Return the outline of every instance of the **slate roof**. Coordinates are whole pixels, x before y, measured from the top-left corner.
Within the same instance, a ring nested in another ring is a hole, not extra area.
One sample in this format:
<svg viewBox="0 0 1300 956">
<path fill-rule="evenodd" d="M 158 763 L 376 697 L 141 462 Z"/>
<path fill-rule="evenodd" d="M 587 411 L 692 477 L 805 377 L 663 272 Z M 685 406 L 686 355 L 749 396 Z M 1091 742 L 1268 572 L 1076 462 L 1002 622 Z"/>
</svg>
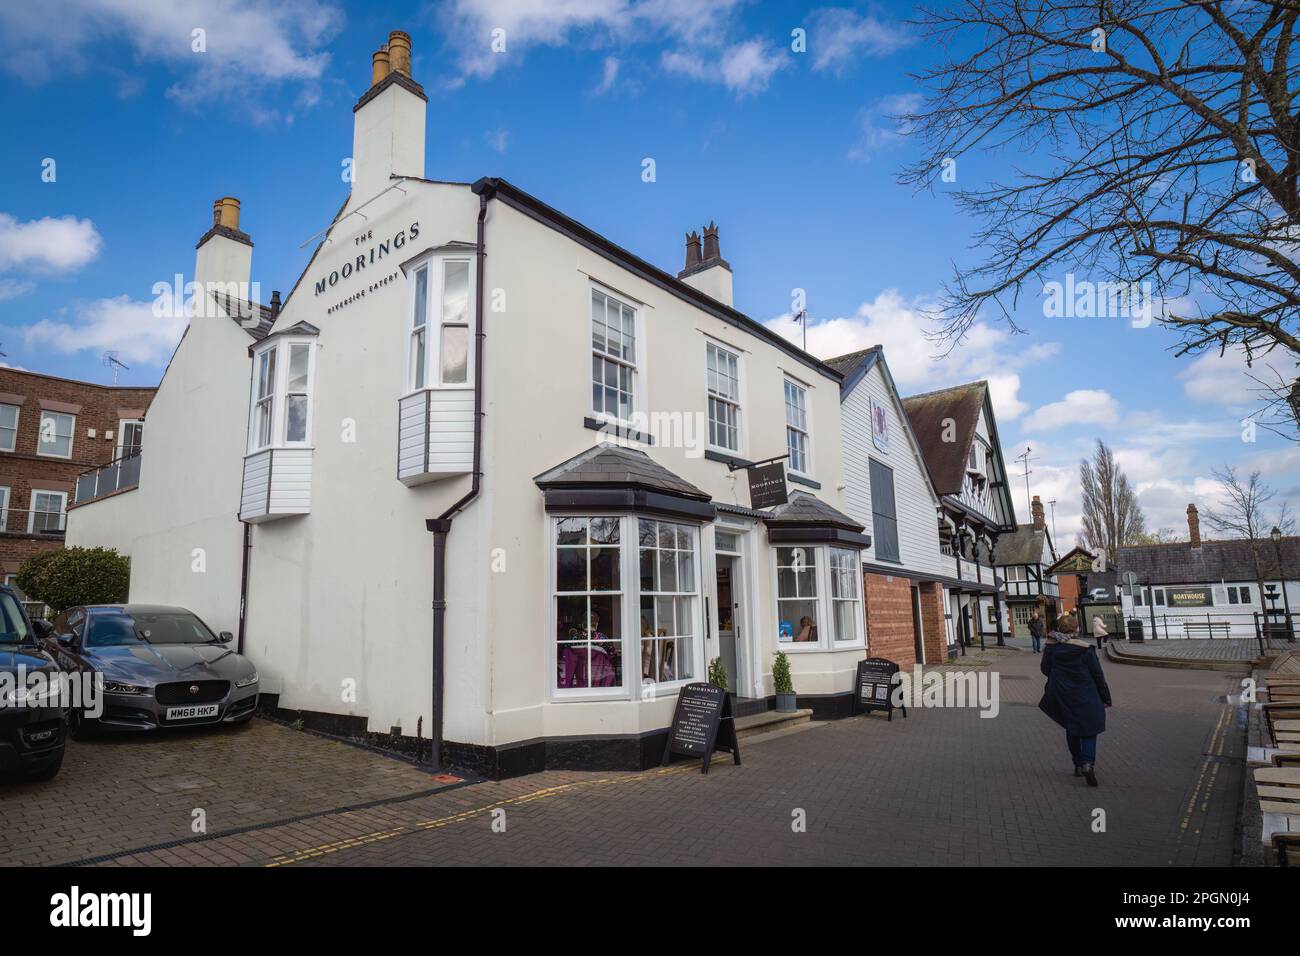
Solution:
<svg viewBox="0 0 1300 956">
<path fill-rule="evenodd" d="M 706 501 L 710 501 L 710 495 L 656 462 L 642 451 L 610 444 L 603 444 L 594 446 L 535 477 L 534 482 L 543 489 L 603 486 L 633 487 Z"/>
<path fill-rule="evenodd" d="M 1120 549 L 1117 564 L 1120 572 L 1133 571 L 1141 583 L 1168 584 L 1189 584 L 1256 580 L 1256 573 L 1251 542 L 1245 539 L 1203 540 L 1201 547 L 1194 549 L 1189 542 L 1124 547 Z M 1281 539 L 1282 575 L 1289 580 L 1300 580 L 1300 537 L 1291 536 Z M 1269 538 L 1257 542 L 1260 569 L 1266 579 L 1279 577 L 1275 549 Z"/>
<path fill-rule="evenodd" d="M 768 525 L 777 527 L 786 526 L 798 526 L 803 527 L 811 525 L 835 527 L 861 533 L 865 527 L 849 516 L 841 512 L 812 495 L 801 491 L 795 491 L 790 496 L 786 504 L 775 507 L 765 520 Z"/>
<path fill-rule="evenodd" d="M 231 296 L 226 293 L 210 292 L 211 299 L 234 321 L 238 324 L 257 342 L 265 338 L 273 324 L 272 310 L 268 306 Z"/>
<path fill-rule="evenodd" d="M 999 535 L 994 545 L 993 562 L 995 566 L 1028 565 L 1040 565 L 1043 561 L 1043 555 L 1047 541 L 1047 533 L 1045 529 L 1036 528 L 1031 524 L 1021 524 L 1015 531 Z"/>
<path fill-rule="evenodd" d="M 987 382 L 980 381 L 904 398 L 902 403 L 920 447 L 936 491 L 941 495 L 957 495 L 961 492 L 969 450 L 987 392 Z M 946 419 L 952 419 L 955 425 L 952 442 L 943 440 Z"/>
<path fill-rule="evenodd" d="M 825 363 L 846 376 L 856 368 L 867 356 L 878 353 L 881 347 L 877 345 L 869 348 L 831 358 L 825 359 Z"/>
</svg>

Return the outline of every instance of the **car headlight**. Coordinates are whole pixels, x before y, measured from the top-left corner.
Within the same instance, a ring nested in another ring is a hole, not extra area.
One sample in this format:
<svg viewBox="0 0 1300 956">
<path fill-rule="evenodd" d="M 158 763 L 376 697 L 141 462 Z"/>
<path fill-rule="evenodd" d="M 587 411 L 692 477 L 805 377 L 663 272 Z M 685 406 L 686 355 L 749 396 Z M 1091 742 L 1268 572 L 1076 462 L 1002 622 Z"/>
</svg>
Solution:
<svg viewBox="0 0 1300 956">
<path fill-rule="evenodd" d="M 243 688 L 257 684 L 259 680 L 258 674 L 255 672 L 237 680 L 235 684 L 236 688 Z"/>
<path fill-rule="evenodd" d="M 114 681 L 105 681 L 103 685 L 103 691 L 107 693 L 126 695 L 141 695 L 147 693 L 147 688 L 137 685 Z"/>
</svg>

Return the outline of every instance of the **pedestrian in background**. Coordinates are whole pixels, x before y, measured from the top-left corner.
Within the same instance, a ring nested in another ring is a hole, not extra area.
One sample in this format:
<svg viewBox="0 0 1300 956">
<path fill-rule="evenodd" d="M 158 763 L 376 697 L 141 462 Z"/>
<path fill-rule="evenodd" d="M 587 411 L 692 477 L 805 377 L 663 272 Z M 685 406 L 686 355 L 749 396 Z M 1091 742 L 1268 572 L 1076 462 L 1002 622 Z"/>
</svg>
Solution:
<svg viewBox="0 0 1300 956">
<path fill-rule="evenodd" d="M 1095 648 L 1076 636 L 1077 622 L 1073 615 L 1067 614 L 1058 621 L 1056 630 L 1049 634 L 1039 669 L 1048 681 L 1038 708 L 1066 730 L 1068 748 L 1074 763 L 1074 776 L 1084 776 L 1089 786 L 1098 786 L 1095 768 L 1098 735 L 1105 730 L 1105 709 L 1111 706 L 1112 700 Z"/>
<path fill-rule="evenodd" d="M 1097 650 L 1101 649 L 1108 635 L 1107 628 L 1101 616 L 1097 614 L 1093 617 L 1092 628 L 1092 632 L 1096 642 Z"/>
<path fill-rule="evenodd" d="M 1040 609 L 1036 608 L 1032 612 L 1029 624 L 1029 628 L 1032 645 L 1032 651 L 1040 654 L 1042 641 L 1045 630 L 1045 626 Z"/>
</svg>

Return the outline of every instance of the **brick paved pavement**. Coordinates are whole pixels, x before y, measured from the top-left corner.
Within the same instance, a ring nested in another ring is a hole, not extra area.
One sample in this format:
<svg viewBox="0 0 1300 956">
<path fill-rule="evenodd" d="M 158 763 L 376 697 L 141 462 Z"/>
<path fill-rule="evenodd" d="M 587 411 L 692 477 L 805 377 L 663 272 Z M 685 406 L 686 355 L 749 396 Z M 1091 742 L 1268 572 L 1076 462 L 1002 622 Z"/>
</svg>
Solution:
<svg viewBox="0 0 1300 956">
<path fill-rule="evenodd" d="M 1155 658 L 1174 658 L 1203 661 L 1227 661 L 1248 662 L 1260 655 L 1259 645 L 1255 639 L 1234 638 L 1230 639 L 1192 639 L 1152 640 L 1140 642 L 1121 641 L 1117 643 L 1116 649 L 1124 654 Z"/>
<path fill-rule="evenodd" d="M 0 865 L 67 863 L 146 845 L 193 838 L 193 810 L 205 811 L 208 834 L 430 789 L 443 785 L 405 763 L 267 721 L 256 720 L 243 727 L 198 728 L 161 734 L 97 736 L 85 742 L 70 741 L 62 770 L 53 781 L 41 783 L 0 783 Z M 187 857 L 214 854 L 217 862 L 241 862 L 209 845 L 186 848 Z"/>
<path fill-rule="evenodd" d="M 1117 707 L 1110 712 L 1098 762 L 1102 788 L 1090 790 L 1071 774 L 1062 732 L 1035 707 L 1043 685 L 1035 655 L 1000 650 L 983 656 L 1001 676 L 1001 715 L 984 720 L 971 711 L 921 710 L 887 724 L 880 716 L 828 723 L 743 746 L 743 767 L 720 761 L 706 778 L 690 763 L 641 774 L 547 773 L 453 789 L 436 795 L 111 861 L 112 865 L 240 862 L 275 866 L 338 865 L 805 863 L 1126 865 L 1230 864 L 1242 775 L 1242 731 L 1236 709 L 1223 704 L 1229 675 L 1105 664 Z M 794 811 L 806 813 L 806 833 L 791 832 Z M 1096 808 L 1106 812 L 1106 833 L 1091 830 Z"/>
</svg>

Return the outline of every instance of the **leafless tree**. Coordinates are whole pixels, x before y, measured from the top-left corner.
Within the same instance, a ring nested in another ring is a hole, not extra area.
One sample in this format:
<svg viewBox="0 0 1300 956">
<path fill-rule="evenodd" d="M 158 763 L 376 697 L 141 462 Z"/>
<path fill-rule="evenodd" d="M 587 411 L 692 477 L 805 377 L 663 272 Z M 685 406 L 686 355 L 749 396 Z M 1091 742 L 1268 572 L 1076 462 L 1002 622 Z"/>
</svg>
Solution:
<svg viewBox="0 0 1300 956">
<path fill-rule="evenodd" d="M 1141 543 L 1145 525 L 1143 513 L 1127 477 L 1115 460 L 1111 449 L 1098 438 L 1093 460 L 1083 459 L 1080 463 L 1080 480 L 1082 492 L 1082 526 L 1080 540 L 1084 547 L 1093 552 L 1103 551 L 1108 562 L 1116 562 L 1120 546 Z"/>
<path fill-rule="evenodd" d="M 1213 470 L 1214 478 L 1223 486 L 1224 502 L 1221 508 L 1203 511 L 1202 518 L 1215 533 L 1230 538 L 1247 539 L 1250 543 L 1256 582 L 1262 602 L 1266 577 L 1277 577 L 1276 561 L 1273 557 L 1273 547 L 1269 539 L 1272 527 L 1277 526 L 1284 534 L 1291 535 L 1295 528 L 1295 519 L 1284 500 L 1273 513 L 1275 520 L 1270 521 L 1268 511 L 1270 504 L 1276 497 L 1276 491 L 1262 481 L 1259 470 L 1242 479 L 1235 467 L 1228 465 L 1222 470 Z"/>
<path fill-rule="evenodd" d="M 934 187 L 961 157 L 980 151 L 1014 152 L 1016 165 L 1003 182 L 957 188 L 955 200 L 981 222 L 975 240 L 987 258 L 949 283 L 938 314 L 941 341 L 959 343 L 985 307 L 1020 332 L 1013 315 L 1022 294 L 1036 297 L 1046 282 L 1071 272 L 1124 288 L 1148 288 L 1157 300 L 1156 319 L 1178 332 L 1177 355 L 1240 349 L 1252 364 L 1268 354 L 1293 379 L 1300 354 L 1300 266 L 1294 254 L 1300 239 L 1300 117 L 1294 102 L 1300 82 L 1294 33 L 1300 0 L 957 0 L 941 8 L 921 10 L 918 20 L 931 49 L 948 51 L 941 64 L 917 76 L 927 91 L 924 106 L 899 118 L 924 144 L 924 157 L 903 171 L 902 180 L 919 188 Z"/>
</svg>

